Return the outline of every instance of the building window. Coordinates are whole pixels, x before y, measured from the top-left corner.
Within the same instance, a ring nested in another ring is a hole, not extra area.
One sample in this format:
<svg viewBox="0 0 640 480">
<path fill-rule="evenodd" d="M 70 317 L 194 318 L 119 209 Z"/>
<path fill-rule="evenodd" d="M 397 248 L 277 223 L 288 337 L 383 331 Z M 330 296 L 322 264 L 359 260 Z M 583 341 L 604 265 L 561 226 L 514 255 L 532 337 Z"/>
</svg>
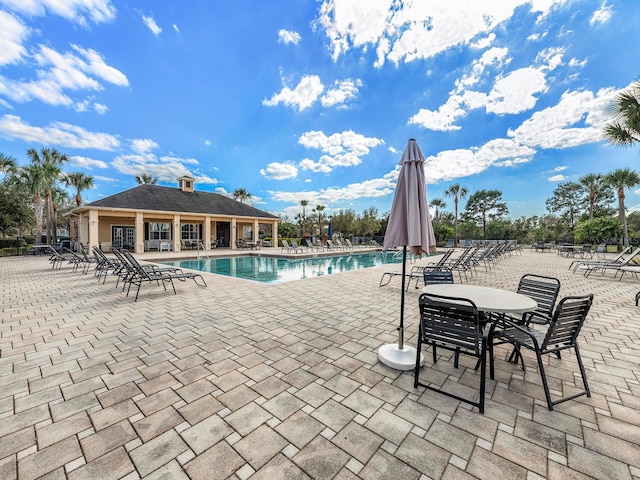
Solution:
<svg viewBox="0 0 640 480">
<path fill-rule="evenodd" d="M 149 240 L 170 240 L 170 223 L 149 223 Z"/>
<path fill-rule="evenodd" d="M 181 224 L 181 240 L 199 240 L 199 224 Z"/>
<path fill-rule="evenodd" d="M 184 186 L 188 189 L 192 188 L 191 187 L 191 183 L 190 181 L 186 181 L 185 183 L 186 185 Z"/>
</svg>

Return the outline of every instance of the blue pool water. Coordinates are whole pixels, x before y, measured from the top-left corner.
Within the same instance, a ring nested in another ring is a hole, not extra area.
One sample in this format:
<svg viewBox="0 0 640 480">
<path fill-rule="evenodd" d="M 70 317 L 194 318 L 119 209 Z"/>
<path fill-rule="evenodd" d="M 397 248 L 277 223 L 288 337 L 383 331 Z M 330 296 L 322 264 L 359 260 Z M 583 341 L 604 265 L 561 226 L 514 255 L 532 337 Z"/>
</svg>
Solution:
<svg viewBox="0 0 640 480">
<path fill-rule="evenodd" d="M 246 256 L 168 261 L 162 263 L 166 265 L 263 282 L 268 283 L 278 283 L 348 271 L 393 263 L 401 263 L 401 255 L 394 256 L 394 252 L 370 252 L 348 255 L 341 255 L 310 258 L 283 258 L 260 256 Z"/>
</svg>

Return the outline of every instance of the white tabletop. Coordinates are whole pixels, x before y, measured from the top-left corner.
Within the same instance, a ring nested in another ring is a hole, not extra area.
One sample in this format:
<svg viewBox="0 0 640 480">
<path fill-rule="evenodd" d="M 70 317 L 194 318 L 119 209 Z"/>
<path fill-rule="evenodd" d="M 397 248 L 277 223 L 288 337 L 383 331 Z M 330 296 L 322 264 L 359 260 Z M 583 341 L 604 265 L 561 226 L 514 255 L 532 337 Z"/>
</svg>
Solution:
<svg viewBox="0 0 640 480">
<path fill-rule="evenodd" d="M 479 311 L 503 313 L 523 313 L 533 311 L 538 307 L 537 302 L 528 296 L 509 291 L 493 288 L 480 286 L 459 284 L 434 284 L 423 287 L 423 293 L 431 294 L 469 299 L 475 304 Z"/>
</svg>

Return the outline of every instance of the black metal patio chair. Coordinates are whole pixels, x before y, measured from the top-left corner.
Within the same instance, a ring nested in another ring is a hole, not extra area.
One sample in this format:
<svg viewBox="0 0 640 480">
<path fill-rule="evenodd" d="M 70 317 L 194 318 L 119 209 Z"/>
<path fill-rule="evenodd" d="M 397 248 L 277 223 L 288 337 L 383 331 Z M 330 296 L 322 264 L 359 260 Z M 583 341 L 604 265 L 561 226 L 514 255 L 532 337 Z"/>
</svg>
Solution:
<svg viewBox="0 0 640 480">
<path fill-rule="evenodd" d="M 546 399 L 549 410 L 553 410 L 554 405 L 585 395 L 591 396 L 584 367 L 578 347 L 577 339 L 593 301 L 594 294 L 580 296 L 571 296 L 563 298 L 558 304 L 547 330 L 543 331 L 525 326 L 519 325 L 504 319 L 505 328 L 494 332 L 492 327 L 489 336 L 490 354 L 491 362 L 493 362 L 493 335 L 512 344 L 519 354 L 523 370 L 525 369 L 523 356 L 520 349 L 525 348 L 535 352 L 539 371 L 541 376 Z M 574 349 L 582 380 L 584 390 L 564 397 L 554 401 L 551 398 L 550 391 L 542 357 L 551 354 L 558 354 L 563 350 Z"/>
<path fill-rule="evenodd" d="M 419 299 L 420 319 L 415 370 L 414 371 L 414 388 L 421 386 L 431 390 L 477 407 L 480 413 L 484 413 L 486 381 L 486 361 L 488 338 L 483 332 L 477 307 L 472 301 L 467 299 L 426 294 L 422 294 Z M 455 355 L 462 354 L 478 358 L 480 365 L 480 384 L 478 401 L 454 393 L 456 388 L 447 389 L 447 381 L 441 387 L 436 387 L 429 383 L 420 383 L 420 355 L 423 343 L 432 347 L 434 365 L 438 360 L 436 348 L 453 351 Z"/>
</svg>

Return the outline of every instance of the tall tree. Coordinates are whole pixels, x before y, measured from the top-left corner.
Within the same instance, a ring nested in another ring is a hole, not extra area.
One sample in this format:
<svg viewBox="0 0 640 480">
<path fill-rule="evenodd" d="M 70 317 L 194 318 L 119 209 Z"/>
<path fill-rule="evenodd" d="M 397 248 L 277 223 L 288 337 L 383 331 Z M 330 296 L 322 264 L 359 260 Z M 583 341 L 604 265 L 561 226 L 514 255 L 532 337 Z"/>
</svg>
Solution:
<svg viewBox="0 0 640 480">
<path fill-rule="evenodd" d="M 625 204 L 625 189 L 634 187 L 640 183 L 640 175 L 635 171 L 628 168 L 623 168 L 612 171 L 606 175 L 606 181 L 613 188 L 617 190 L 618 204 L 618 215 L 623 231 L 623 246 L 625 247 L 629 246 L 629 240 Z"/>
<path fill-rule="evenodd" d="M 486 232 L 487 220 L 495 221 L 501 219 L 503 216 L 508 214 L 508 209 L 506 203 L 502 201 L 502 193 L 498 190 L 494 189 L 492 190 L 480 190 L 472 194 L 467 202 L 466 207 L 465 216 L 469 219 L 482 222 L 483 238 L 486 238 Z"/>
<path fill-rule="evenodd" d="M 360 226 L 360 233 L 364 236 L 372 236 L 378 232 L 380 228 L 381 223 L 378 217 L 378 212 L 376 208 L 372 206 L 363 211 L 363 215 L 359 222 Z"/>
<path fill-rule="evenodd" d="M 138 185 L 156 185 L 159 181 L 158 177 L 156 177 L 150 174 L 144 173 L 145 174 L 137 175 L 135 176 L 135 180 Z"/>
<path fill-rule="evenodd" d="M 15 158 L 4 154 L 0 153 L 0 173 L 11 173 L 15 172 L 16 168 L 16 162 Z"/>
<path fill-rule="evenodd" d="M 640 79 L 628 90 L 620 93 L 616 98 L 611 108 L 611 112 L 613 116 L 613 120 L 605 126 L 604 131 L 605 137 L 611 144 L 624 147 L 629 147 L 640 142 Z"/>
<path fill-rule="evenodd" d="M 26 192 L 32 196 L 33 200 L 37 243 L 41 242 L 43 231 L 43 221 L 44 213 L 42 197 L 44 190 L 44 183 L 41 170 L 37 165 L 32 164 L 19 169 L 16 178 L 17 182 Z"/>
<path fill-rule="evenodd" d="M 306 206 L 308 206 L 309 202 L 309 201 L 304 199 L 299 201 L 299 203 L 302 207 L 302 218 L 300 223 L 302 232 L 303 237 L 305 232 L 306 216 Z"/>
<path fill-rule="evenodd" d="M 47 220 L 46 225 L 47 244 L 57 241 L 57 232 L 55 229 L 55 215 L 52 198 L 52 192 L 60 178 L 62 171 L 61 166 L 68 161 L 68 156 L 60 152 L 54 148 L 43 147 L 39 152 L 35 149 L 29 149 L 26 154 L 31 160 L 32 165 L 40 169 L 41 173 L 42 183 L 44 187 L 45 199 L 45 208 Z"/>
<path fill-rule="evenodd" d="M 440 217 L 439 212 L 440 214 L 439 209 L 442 209 L 446 207 L 446 204 L 443 199 L 437 198 L 431 200 L 430 205 L 435 208 L 435 215 L 434 219 L 437 223 L 439 221 Z"/>
<path fill-rule="evenodd" d="M 453 184 L 446 190 L 443 195 L 454 198 L 455 214 L 455 224 L 454 228 L 455 232 L 455 245 L 457 245 L 459 240 L 458 235 L 458 206 L 459 200 L 465 198 L 468 193 L 468 189 L 460 184 Z"/>
<path fill-rule="evenodd" d="M 244 188 L 236 188 L 232 193 L 233 198 L 240 201 L 242 204 L 246 200 L 251 198 L 253 196 Z"/>
<path fill-rule="evenodd" d="M 579 179 L 579 183 L 583 188 L 585 192 L 588 205 L 588 212 L 590 221 L 594 218 L 594 214 L 598 205 L 608 205 L 613 199 L 610 188 L 608 186 L 602 174 L 587 174 Z"/>
<path fill-rule="evenodd" d="M 67 173 L 64 177 L 64 181 L 67 186 L 74 188 L 76 193 L 75 196 L 76 205 L 79 207 L 82 203 L 82 197 L 81 192 L 89 189 L 93 187 L 93 177 L 85 174 L 81 172 L 73 172 Z"/>
<path fill-rule="evenodd" d="M 318 213 L 318 223 L 320 231 L 320 235 L 322 238 L 323 234 L 322 213 L 324 211 L 326 207 L 324 205 L 318 204 L 315 209 Z"/>
<path fill-rule="evenodd" d="M 33 225 L 33 211 L 28 205 L 31 195 L 24 189 L 24 185 L 12 176 L 4 179 L 0 184 L 0 234 L 14 234 L 16 230 L 20 231 L 29 225 Z"/>
<path fill-rule="evenodd" d="M 546 201 L 547 210 L 551 213 L 560 215 L 572 229 L 575 225 L 579 214 L 582 208 L 582 189 L 581 185 L 575 182 L 562 182 L 554 189 L 553 196 Z"/>
</svg>

